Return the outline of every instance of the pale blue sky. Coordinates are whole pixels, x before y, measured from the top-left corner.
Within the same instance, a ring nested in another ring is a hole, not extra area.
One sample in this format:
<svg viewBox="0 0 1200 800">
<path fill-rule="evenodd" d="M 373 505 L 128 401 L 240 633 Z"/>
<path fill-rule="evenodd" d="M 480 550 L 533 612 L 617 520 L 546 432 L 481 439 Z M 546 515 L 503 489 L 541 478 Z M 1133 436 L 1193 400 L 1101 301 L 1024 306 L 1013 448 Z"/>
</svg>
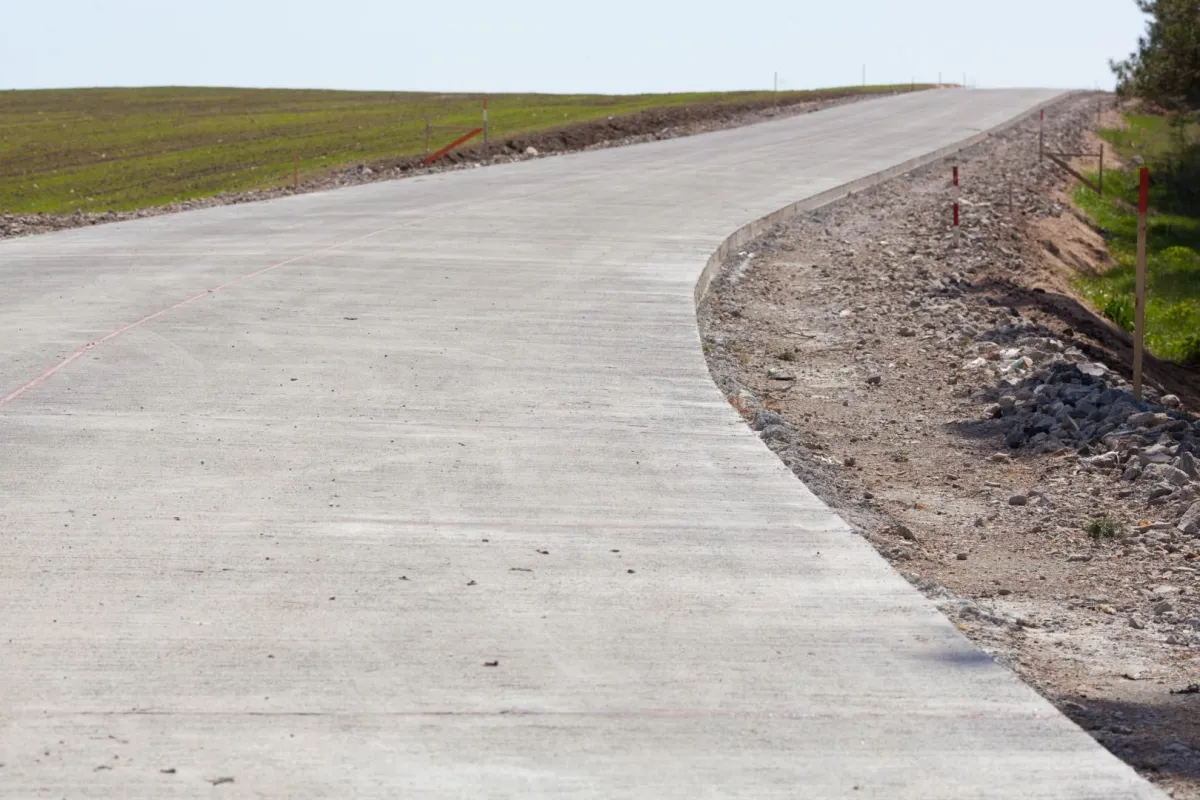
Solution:
<svg viewBox="0 0 1200 800">
<path fill-rule="evenodd" d="M 625 0 L 396 0 L 105 0 L 0 0 L 0 88 L 138 85 L 216 85 L 446 91 L 644 92 L 769 88 L 776 70 L 783 89 L 859 84 L 864 62 L 869 82 L 936 81 L 940 70 L 947 82 L 967 76 L 980 86 L 1112 87 L 1106 60 L 1132 51 L 1144 23 L 1132 0 L 748 0 L 744 2 Z"/>
</svg>

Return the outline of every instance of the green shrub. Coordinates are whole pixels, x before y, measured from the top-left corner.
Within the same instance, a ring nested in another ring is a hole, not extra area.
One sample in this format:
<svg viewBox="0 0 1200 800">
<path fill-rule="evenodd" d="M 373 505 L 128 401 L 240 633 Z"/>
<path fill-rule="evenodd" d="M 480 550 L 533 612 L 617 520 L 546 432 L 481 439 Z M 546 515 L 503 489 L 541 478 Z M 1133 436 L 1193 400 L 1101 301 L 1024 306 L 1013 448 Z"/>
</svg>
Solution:
<svg viewBox="0 0 1200 800">
<path fill-rule="evenodd" d="M 1109 539 L 1117 537 L 1122 526 L 1121 521 L 1109 515 L 1102 516 L 1090 519 L 1083 527 L 1085 532 L 1093 539 Z"/>
</svg>

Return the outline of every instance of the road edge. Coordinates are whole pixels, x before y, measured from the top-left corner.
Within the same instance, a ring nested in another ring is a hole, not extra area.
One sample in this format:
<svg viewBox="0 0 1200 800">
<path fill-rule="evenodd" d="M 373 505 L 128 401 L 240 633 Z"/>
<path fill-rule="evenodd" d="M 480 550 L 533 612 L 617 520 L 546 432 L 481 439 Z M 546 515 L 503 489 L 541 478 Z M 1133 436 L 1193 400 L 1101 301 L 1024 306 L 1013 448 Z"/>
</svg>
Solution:
<svg viewBox="0 0 1200 800">
<path fill-rule="evenodd" d="M 946 158 L 985 141 L 991 136 L 1017 125 L 1029 115 L 1043 110 L 1069 97 L 1081 93 L 1081 90 L 1065 90 L 1002 123 L 974 136 L 848 183 L 794 202 L 742 226 L 725 239 L 709 258 L 698 279 L 694 291 L 694 300 L 697 311 L 708 293 L 710 287 L 730 253 L 737 248 L 761 235 L 767 230 L 796 216 L 822 208 L 852 195 Z"/>
</svg>

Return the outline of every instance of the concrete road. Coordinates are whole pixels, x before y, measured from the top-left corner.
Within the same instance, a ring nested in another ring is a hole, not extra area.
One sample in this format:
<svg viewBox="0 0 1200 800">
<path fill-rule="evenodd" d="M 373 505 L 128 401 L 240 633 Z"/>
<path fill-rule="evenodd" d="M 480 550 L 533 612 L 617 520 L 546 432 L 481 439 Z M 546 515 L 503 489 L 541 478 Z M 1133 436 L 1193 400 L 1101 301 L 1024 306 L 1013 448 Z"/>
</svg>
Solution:
<svg viewBox="0 0 1200 800">
<path fill-rule="evenodd" d="M 707 374 L 694 319 L 693 290 L 704 262 L 735 228 L 791 202 L 964 139 L 1027 111 L 1052 93 L 948 91 L 874 101 L 710 135 L 0 242 L 0 797 L 499 798 L 1150 798 L 1158 795 L 1006 670 L 994 665 L 784 468 L 724 401 Z"/>
</svg>

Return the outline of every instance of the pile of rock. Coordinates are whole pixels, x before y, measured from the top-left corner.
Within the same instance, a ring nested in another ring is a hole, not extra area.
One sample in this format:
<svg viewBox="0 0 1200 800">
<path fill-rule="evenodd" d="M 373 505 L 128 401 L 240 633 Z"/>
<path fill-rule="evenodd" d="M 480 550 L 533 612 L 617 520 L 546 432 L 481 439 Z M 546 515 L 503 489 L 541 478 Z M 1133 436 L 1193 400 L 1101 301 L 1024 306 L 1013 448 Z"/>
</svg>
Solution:
<svg viewBox="0 0 1200 800">
<path fill-rule="evenodd" d="M 1077 452 L 1082 466 L 1090 471 L 1109 472 L 1131 487 L 1123 496 L 1130 496 L 1144 488 L 1148 506 L 1158 508 L 1174 522 L 1180 534 L 1200 536 L 1200 421 L 1181 410 L 1178 398 L 1168 395 L 1136 402 L 1127 383 L 1100 364 L 1090 362 L 1077 350 L 1065 347 L 1057 340 L 1030 338 L 1021 341 L 1022 346 L 1005 349 L 988 341 L 976 344 L 983 354 L 964 364 L 964 369 L 991 370 L 999 374 L 997 385 L 976 395 L 981 400 L 991 402 L 987 415 L 1003 423 L 1006 445 L 1013 450 L 1028 448 L 1050 453 Z"/>
</svg>

